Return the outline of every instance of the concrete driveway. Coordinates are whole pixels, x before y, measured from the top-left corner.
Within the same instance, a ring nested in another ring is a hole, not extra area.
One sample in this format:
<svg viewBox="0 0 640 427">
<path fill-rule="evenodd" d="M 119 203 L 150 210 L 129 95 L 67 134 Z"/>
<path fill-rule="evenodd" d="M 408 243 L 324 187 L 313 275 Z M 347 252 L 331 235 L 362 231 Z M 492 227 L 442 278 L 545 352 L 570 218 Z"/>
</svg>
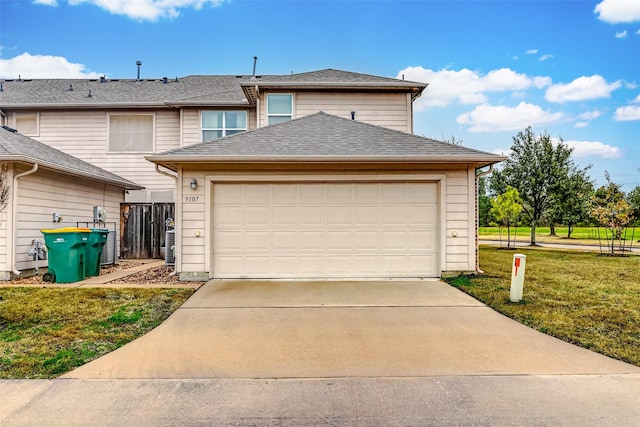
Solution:
<svg viewBox="0 0 640 427">
<path fill-rule="evenodd" d="M 288 281 L 221 281 L 208 283 L 159 327 L 143 337 L 54 381 L 0 381 L 0 424 L 12 426 L 51 425 L 67 426 L 108 425 L 168 426 L 179 425 L 357 425 L 472 425 L 637 426 L 640 419 L 640 368 L 587 351 L 532 330 L 501 315 L 443 282 L 425 281 L 306 282 Z"/>
<path fill-rule="evenodd" d="M 442 282 L 434 281 L 362 281 L 358 282 L 238 281 L 211 282 L 203 287 L 165 322 L 152 332 L 114 352 L 69 373 L 62 378 L 324 378 L 349 377 L 401 377 L 447 375 L 488 375 L 640 373 L 640 369 L 577 347 L 532 330 L 495 312 L 474 299 Z"/>
</svg>

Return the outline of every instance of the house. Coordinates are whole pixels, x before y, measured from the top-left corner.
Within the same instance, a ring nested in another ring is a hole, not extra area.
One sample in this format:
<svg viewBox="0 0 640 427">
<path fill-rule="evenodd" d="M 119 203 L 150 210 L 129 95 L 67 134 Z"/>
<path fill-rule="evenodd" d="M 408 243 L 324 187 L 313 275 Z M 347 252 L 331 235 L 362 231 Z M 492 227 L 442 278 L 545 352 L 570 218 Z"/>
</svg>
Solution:
<svg viewBox="0 0 640 427">
<path fill-rule="evenodd" d="M 176 264 L 182 279 L 218 277 L 435 277 L 446 271 L 475 271 L 475 169 L 501 161 L 501 157 L 413 135 L 413 103 L 428 85 L 421 83 L 329 69 L 288 75 L 214 76 L 189 76 L 175 79 L 5 80 L 0 87 L 0 109 L 6 123 L 25 134 L 144 186 L 144 190 L 130 191 L 121 207 L 123 242 L 145 240 L 126 238 L 142 229 L 138 224 L 152 223 L 157 231 L 169 214 L 176 219 Z M 286 226 L 276 221 L 284 211 L 312 214 L 325 225 L 318 229 L 299 218 L 280 231 L 269 227 Z M 305 205 L 306 199 L 279 200 L 281 190 L 305 198 L 323 186 L 324 214 Z M 233 225 L 234 215 L 244 212 L 270 218 L 264 229 L 243 216 L 243 223 Z M 345 214 L 341 227 L 354 229 L 352 234 L 333 228 L 329 211 Z M 121 246 L 121 257 L 142 252 L 125 244 Z M 151 254 L 164 244 L 160 234 L 155 233 Z M 310 264 L 295 271 L 288 269 L 287 263 Z M 163 213 L 148 220 L 146 209 L 157 210 Z M 405 195 L 405 199 L 385 199 L 394 192 Z M 350 199 L 330 199 L 342 190 Z M 277 198 L 258 202 L 263 192 Z M 237 229 L 244 224 L 255 228 L 255 232 Z M 289 241 L 272 240 L 274 235 L 290 237 Z M 414 223 L 414 214 L 430 224 Z M 217 222 L 227 214 L 230 224 Z M 235 200 L 233 194 L 244 194 L 243 200 Z M 394 211 L 399 217 L 387 217 Z M 306 239 L 312 235 L 321 240 Z"/>
<path fill-rule="evenodd" d="M 117 213 L 127 190 L 141 190 L 143 187 L 105 170 L 22 135 L 5 126 L 0 129 L 0 162 L 9 192 L 8 204 L 0 214 L 0 280 L 9 280 L 12 276 L 30 272 L 37 267 L 46 267 L 47 261 L 43 259 L 36 260 L 29 252 L 34 250 L 36 242 L 44 243 L 41 229 L 46 229 L 87 225 L 108 228 L 107 218 L 94 216 L 97 210 Z M 114 238 L 118 237 L 120 222 L 113 222 Z"/>
</svg>

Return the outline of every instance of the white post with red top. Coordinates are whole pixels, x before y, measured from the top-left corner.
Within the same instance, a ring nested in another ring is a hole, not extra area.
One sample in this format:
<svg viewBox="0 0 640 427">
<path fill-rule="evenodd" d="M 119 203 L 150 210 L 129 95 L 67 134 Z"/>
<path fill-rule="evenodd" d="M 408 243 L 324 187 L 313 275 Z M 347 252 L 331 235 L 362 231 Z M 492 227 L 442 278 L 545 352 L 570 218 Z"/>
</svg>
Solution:
<svg viewBox="0 0 640 427">
<path fill-rule="evenodd" d="M 514 254 L 513 258 L 512 271 L 512 275 L 510 293 L 510 302 L 519 302 L 522 300 L 524 279 L 526 262 L 526 255 L 520 254 Z"/>
</svg>

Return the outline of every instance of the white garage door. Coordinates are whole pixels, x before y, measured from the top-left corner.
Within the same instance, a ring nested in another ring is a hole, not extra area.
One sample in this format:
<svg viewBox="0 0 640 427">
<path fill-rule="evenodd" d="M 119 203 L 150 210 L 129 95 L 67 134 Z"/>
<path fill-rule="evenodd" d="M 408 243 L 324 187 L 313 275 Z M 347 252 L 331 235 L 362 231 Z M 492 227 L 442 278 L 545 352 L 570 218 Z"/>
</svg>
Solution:
<svg viewBox="0 0 640 427">
<path fill-rule="evenodd" d="M 438 193 L 436 183 L 412 183 L 227 183 L 214 185 L 213 210 L 213 275 L 217 278 L 304 278 L 347 277 L 359 278 L 374 277 L 435 277 L 438 273 Z"/>
</svg>

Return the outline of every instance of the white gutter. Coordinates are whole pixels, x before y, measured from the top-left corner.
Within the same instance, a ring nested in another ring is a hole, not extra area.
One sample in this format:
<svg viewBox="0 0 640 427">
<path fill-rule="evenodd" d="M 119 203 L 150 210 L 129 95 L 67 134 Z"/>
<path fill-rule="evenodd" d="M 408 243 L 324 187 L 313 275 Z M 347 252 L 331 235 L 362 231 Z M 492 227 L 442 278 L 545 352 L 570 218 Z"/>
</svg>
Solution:
<svg viewBox="0 0 640 427">
<path fill-rule="evenodd" d="M 16 254 L 17 246 L 16 248 L 17 222 L 17 213 L 18 191 L 18 179 L 37 172 L 39 167 L 38 163 L 35 163 L 30 170 L 14 176 L 13 178 L 12 197 L 12 210 L 11 227 L 12 233 L 11 240 L 8 246 L 12 249 L 9 251 L 10 259 L 10 264 L 12 267 L 12 271 L 17 277 L 21 274 L 16 265 Z"/>
<path fill-rule="evenodd" d="M 159 167 L 161 165 L 155 164 L 155 169 L 157 173 L 167 176 L 171 178 L 175 181 L 177 187 L 178 176 L 165 171 L 160 170 Z"/>
</svg>

